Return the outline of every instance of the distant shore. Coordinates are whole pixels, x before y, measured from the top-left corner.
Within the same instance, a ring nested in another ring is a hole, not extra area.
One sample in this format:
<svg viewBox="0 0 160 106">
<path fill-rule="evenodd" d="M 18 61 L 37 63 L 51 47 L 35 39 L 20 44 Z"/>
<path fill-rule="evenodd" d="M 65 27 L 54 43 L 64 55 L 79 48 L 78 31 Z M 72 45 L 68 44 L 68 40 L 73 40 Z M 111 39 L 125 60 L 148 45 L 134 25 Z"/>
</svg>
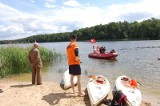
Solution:
<svg viewBox="0 0 160 106">
<path fill-rule="evenodd" d="M 0 93 L 0 102 L 2 106 L 42 106 L 52 106 L 50 105 L 59 106 L 90 106 L 89 98 L 88 97 L 87 92 L 86 95 L 84 97 L 80 97 L 73 95 L 71 89 L 66 90 L 62 90 L 59 84 L 60 83 L 52 82 L 43 82 L 43 84 L 41 85 L 33 85 L 29 82 L 24 82 L 5 80 L 0 80 L 0 89 L 3 89 L 3 91 L 4 92 Z M 160 105 L 160 104 L 158 101 L 154 103 L 150 103 L 149 101 L 143 100 L 141 106 L 153 106 Z M 112 94 L 111 91 L 106 99 L 112 99 Z M 102 102 L 99 106 L 108 106 Z M 83 87 L 83 90 L 87 89 Z"/>
</svg>

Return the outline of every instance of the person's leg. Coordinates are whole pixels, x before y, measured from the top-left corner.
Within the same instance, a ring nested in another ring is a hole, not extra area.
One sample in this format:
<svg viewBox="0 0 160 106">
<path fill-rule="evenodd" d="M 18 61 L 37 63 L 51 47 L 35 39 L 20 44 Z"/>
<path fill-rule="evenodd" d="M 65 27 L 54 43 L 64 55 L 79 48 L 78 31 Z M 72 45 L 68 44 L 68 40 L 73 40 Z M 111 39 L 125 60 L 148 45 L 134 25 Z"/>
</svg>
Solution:
<svg viewBox="0 0 160 106">
<path fill-rule="evenodd" d="M 85 94 L 86 93 L 82 92 L 81 87 L 81 75 L 77 75 L 77 80 L 78 92 L 79 97 L 80 96 L 84 96 Z"/>
<path fill-rule="evenodd" d="M 80 79 L 81 81 L 80 76 L 81 75 L 77 75 L 77 83 L 78 89 L 78 93 L 81 93 L 81 86 Z"/>
<path fill-rule="evenodd" d="M 0 89 L 0 93 L 4 92 L 2 91 L 4 90 Z"/>
<path fill-rule="evenodd" d="M 34 67 L 32 67 L 32 84 L 35 84 L 36 70 L 36 68 Z"/>
<path fill-rule="evenodd" d="M 70 75 L 70 79 L 71 87 L 73 91 L 73 93 L 76 93 L 74 85 L 74 77 L 71 73 Z"/>
<path fill-rule="evenodd" d="M 41 72 L 40 67 L 36 67 L 37 75 L 37 85 L 41 85 L 42 83 L 41 76 Z"/>
</svg>

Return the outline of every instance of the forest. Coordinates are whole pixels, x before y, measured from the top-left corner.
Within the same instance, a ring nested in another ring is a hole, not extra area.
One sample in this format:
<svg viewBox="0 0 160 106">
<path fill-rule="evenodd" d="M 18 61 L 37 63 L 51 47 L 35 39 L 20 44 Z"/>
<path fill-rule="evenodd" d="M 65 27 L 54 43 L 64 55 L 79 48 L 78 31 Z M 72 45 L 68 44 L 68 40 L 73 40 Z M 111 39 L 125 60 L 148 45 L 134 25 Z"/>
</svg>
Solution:
<svg viewBox="0 0 160 106">
<path fill-rule="evenodd" d="M 69 39 L 68 35 L 72 33 L 72 34 L 76 34 L 78 37 L 78 41 L 82 41 L 89 40 L 92 38 L 96 39 L 97 40 L 156 40 L 160 39 L 160 19 L 152 18 L 150 19 L 144 20 L 140 22 L 135 21 L 130 23 L 126 21 L 120 22 L 122 21 L 116 22 L 111 22 L 107 24 L 103 25 L 102 24 L 90 27 L 83 28 L 69 32 L 59 33 L 45 34 L 41 34 L 35 35 L 25 38 L 13 40 L 6 40 L 0 41 L 1 44 L 12 43 L 30 43 L 35 41 L 36 40 L 38 42 L 62 42 L 69 41 Z"/>
</svg>

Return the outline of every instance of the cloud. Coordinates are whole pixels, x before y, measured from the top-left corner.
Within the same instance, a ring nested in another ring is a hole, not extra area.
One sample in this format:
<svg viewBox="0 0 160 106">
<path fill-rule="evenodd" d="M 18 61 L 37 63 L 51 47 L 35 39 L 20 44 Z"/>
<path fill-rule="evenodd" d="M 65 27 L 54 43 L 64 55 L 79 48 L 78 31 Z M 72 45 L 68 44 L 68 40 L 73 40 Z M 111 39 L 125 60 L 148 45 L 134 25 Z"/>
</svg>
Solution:
<svg viewBox="0 0 160 106">
<path fill-rule="evenodd" d="M 57 6 L 53 3 L 57 2 L 54 0 L 46 0 L 46 4 L 45 2 L 44 7 L 49 8 L 55 8 Z"/>
<path fill-rule="evenodd" d="M 65 2 L 62 3 L 66 6 L 76 7 L 80 6 L 79 2 L 75 0 L 69 0 Z"/>
<path fill-rule="evenodd" d="M 138 21 L 142 19 L 146 19 L 151 16 L 151 14 L 143 12 L 144 13 L 137 12 L 135 13 L 128 13 L 123 15 L 119 17 L 121 19 L 129 22 Z"/>
<path fill-rule="evenodd" d="M 57 0 L 45 0 L 52 3 L 56 1 Z"/>
<path fill-rule="evenodd" d="M 0 40 L 12 39 L 21 38 L 32 35 L 37 34 L 50 33 L 56 31 L 54 25 L 52 25 L 52 20 L 48 20 L 48 18 L 47 16 L 43 16 L 35 15 L 24 13 L 14 9 L 14 8 L 9 7 L 1 3 L 0 4 L 0 24 L 1 22 L 0 31 Z"/>
<path fill-rule="evenodd" d="M 88 5 L 88 3 L 84 4 L 81 4 L 75 0 L 69 0 L 63 3 L 63 5 L 54 7 L 55 4 L 56 6 L 56 1 L 54 0 L 46 0 L 48 1 L 44 3 L 49 3 L 53 5 L 53 8 L 48 5 L 49 9 L 45 8 L 41 9 L 41 11 L 37 11 L 33 14 L 34 13 L 28 13 L 21 11 L 19 11 L 14 8 L 8 6 L 4 4 L 0 3 L 0 40 L 7 39 L 14 39 L 21 38 L 37 34 L 53 33 L 66 32 L 75 30 L 100 24 L 106 24 L 110 22 L 123 21 L 129 21 L 129 22 L 146 19 L 154 17 L 156 18 L 160 18 L 160 5 L 159 7 L 160 1 L 158 0 L 141 0 L 140 2 L 121 4 L 114 4 L 107 6 L 104 8 L 99 7 L 94 5 Z"/>
<path fill-rule="evenodd" d="M 44 7 L 51 8 L 55 8 L 56 6 L 56 5 L 48 3 L 46 3 L 45 2 Z"/>
<path fill-rule="evenodd" d="M 160 6 L 157 5 L 160 4 L 160 1 L 158 0 L 142 0 L 142 1 L 135 3 L 118 4 L 114 4 L 109 6 L 105 11 L 106 16 L 109 15 L 109 17 L 117 20 L 118 21 L 123 20 L 130 21 L 134 21 L 146 19 L 153 17 L 158 18 L 160 15 L 158 11 L 159 9 L 160 11 Z"/>
<path fill-rule="evenodd" d="M 34 0 L 29 0 L 33 3 L 36 1 Z"/>
<path fill-rule="evenodd" d="M 0 34 L 1 32 L 0 36 L 0 40 L 6 39 L 7 40 L 14 39 L 18 37 L 19 38 L 21 38 L 23 36 L 24 38 L 27 34 L 31 34 L 28 32 L 23 30 L 23 28 L 16 26 L 0 26 Z"/>
</svg>

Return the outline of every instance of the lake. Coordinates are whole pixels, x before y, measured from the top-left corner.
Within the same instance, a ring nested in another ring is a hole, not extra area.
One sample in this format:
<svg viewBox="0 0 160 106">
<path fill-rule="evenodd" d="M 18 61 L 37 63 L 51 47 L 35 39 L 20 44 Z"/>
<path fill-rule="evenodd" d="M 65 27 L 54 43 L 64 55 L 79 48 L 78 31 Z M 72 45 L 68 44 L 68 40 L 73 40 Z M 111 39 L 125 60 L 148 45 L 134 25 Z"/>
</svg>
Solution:
<svg viewBox="0 0 160 106">
<path fill-rule="evenodd" d="M 97 42 L 96 45 L 103 46 L 107 47 L 106 48 L 108 52 L 109 51 L 113 49 L 119 54 L 116 60 L 115 61 L 107 60 L 103 59 L 103 60 L 88 58 L 88 54 L 94 50 L 92 50 L 93 45 L 89 42 L 76 42 L 79 44 L 80 56 L 82 63 L 81 62 L 82 74 L 82 78 L 83 86 L 86 86 L 87 80 L 87 76 L 92 74 L 93 75 L 103 75 L 108 78 L 111 84 L 112 89 L 113 88 L 116 78 L 121 75 L 126 75 L 130 77 L 135 79 L 143 85 L 140 88 L 142 92 L 142 96 L 144 94 L 152 95 L 154 97 L 160 97 L 160 60 L 157 59 L 160 57 L 160 40 L 147 40 L 145 41 L 113 41 Z M 43 68 L 43 80 L 48 81 L 55 81 L 59 82 L 62 80 L 63 72 L 68 69 L 66 54 L 66 46 L 67 46 L 69 42 L 57 42 L 55 43 L 40 43 L 40 47 L 41 46 L 51 49 L 55 49 L 58 52 L 64 54 L 64 57 L 58 60 L 55 60 L 52 65 L 46 68 Z M 16 46 L 29 46 L 32 44 L 16 44 Z M 0 45 L 3 46 L 7 46 L 5 45 Z"/>
</svg>

